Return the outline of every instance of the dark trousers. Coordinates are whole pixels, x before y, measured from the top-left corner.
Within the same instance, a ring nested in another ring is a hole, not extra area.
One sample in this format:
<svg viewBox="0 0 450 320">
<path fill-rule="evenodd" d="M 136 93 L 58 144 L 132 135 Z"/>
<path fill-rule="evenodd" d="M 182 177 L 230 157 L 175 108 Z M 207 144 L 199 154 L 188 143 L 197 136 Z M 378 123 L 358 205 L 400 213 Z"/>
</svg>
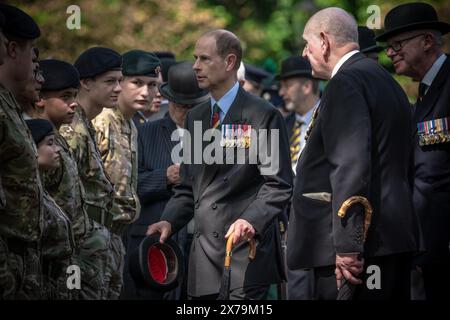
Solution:
<svg viewBox="0 0 450 320">
<path fill-rule="evenodd" d="M 230 300 L 266 300 L 269 289 L 270 286 L 250 286 L 252 287 L 238 288 L 230 291 Z M 197 297 L 188 297 L 192 300 L 217 300 L 219 294 L 206 295 Z"/>
<path fill-rule="evenodd" d="M 425 294 L 427 300 L 445 300 L 450 301 L 450 263 L 442 263 L 440 264 L 427 264 L 421 266 L 424 284 Z"/>
<path fill-rule="evenodd" d="M 335 265 L 330 266 L 313 268 L 314 272 L 314 300 L 336 300 L 337 294 L 338 293 L 337 288 L 335 272 Z"/>
</svg>

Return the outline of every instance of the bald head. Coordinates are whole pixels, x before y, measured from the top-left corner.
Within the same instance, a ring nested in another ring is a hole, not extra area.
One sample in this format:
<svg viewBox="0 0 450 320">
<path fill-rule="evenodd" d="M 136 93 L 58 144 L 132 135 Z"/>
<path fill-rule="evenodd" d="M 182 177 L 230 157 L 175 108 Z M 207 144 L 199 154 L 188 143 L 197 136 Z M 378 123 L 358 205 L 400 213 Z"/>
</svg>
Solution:
<svg viewBox="0 0 450 320">
<path fill-rule="evenodd" d="M 305 32 L 307 31 L 317 36 L 322 32 L 328 34 L 334 41 L 337 47 L 341 47 L 350 43 L 354 43 L 358 44 L 358 35 L 357 24 L 353 16 L 341 8 L 331 7 L 319 11 L 310 18 L 305 27 Z"/>
<path fill-rule="evenodd" d="M 225 58 L 227 55 L 232 54 L 236 56 L 236 60 L 234 68 L 236 70 L 238 70 L 241 62 L 242 56 L 242 49 L 240 41 L 238 37 L 230 31 L 222 29 L 215 29 L 217 30 L 212 30 L 205 33 L 200 38 L 210 37 L 214 38 L 216 42 L 217 53 L 222 57 Z"/>
</svg>

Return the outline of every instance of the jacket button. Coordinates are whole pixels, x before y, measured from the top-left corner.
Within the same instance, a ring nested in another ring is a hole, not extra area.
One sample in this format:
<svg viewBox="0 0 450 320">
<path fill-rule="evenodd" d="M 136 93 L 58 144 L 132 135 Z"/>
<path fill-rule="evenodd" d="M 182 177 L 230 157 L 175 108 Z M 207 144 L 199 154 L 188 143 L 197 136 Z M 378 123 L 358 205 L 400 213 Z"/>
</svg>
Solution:
<svg viewBox="0 0 450 320">
<path fill-rule="evenodd" d="M 195 235 L 198 239 L 200 235 L 200 232 L 197 231 L 196 233 L 195 231 Z"/>
<path fill-rule="evenodd" d="M 214 238 L 218 238 L 219 235 L 218 234 L 215 230 L 212 234 Z"/>
<path fill-rule="evenodd" d="M 217 209 L 217 204 L 215 203 L 212 204 L 212 209 L 215 209 L 213 210 Z"/>
<path fill-rule="evenodd" d="M 228 181 L 228 177 L 227 176 L 223 178 L 223 181 L 226 182 Z"/>
</svg>

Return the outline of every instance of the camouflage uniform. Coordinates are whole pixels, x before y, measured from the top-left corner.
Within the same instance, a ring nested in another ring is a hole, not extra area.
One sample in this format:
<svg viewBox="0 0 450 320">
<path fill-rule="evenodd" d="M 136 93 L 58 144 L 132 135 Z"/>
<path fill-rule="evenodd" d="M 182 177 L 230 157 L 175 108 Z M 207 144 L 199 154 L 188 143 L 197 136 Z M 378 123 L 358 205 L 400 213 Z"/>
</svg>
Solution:
<svg viewBox="0 0 450 320">
<path fill-rule="evenodd" d="M 67 276 L 66 272 L 68 267 L 73 263 L 72 257 L 74 246 L 74 237 L 72 232 L 72 228 L 70 220 L 64 212 L 48 194 L 44 192 L 44 229 L 42 235 L 41 244 L 43 267 L 44 289 L 44 296 L 48 299 L 71 299 L 71 293 L 67 286 Z"/>
<path fill-rule="evenodd" d="M 85 207 L 90 219 L 94 220 L 93 227 L 93 235 L 84 241 L 81 246 L 85 248 L 87 256 L 102 252 L 105 253 L 97 264 L 101 269 L 101 273 L 97 275 L 101 278 L 102 294 L 102 299 L 108 298 L 108 286 L 110 275 L 106 267 L 112 259 L 111 242 L 111 236 L 109 230 L 112 224 L 112 218 L 111 209 L 113 204 L 114 190 L 112 185 L 108 177 L 105 172 L 103 165 L 95 140 L 95 131 L 91 123 L 87 118 L 83 109 L 78 106 L 73 120 L 71 125 L 65 125 L 60 128 L 60 133 L 66 140 L 72 152 L 77 165 L 79 174 L 85 193 Z"/>
<path fill-rule="evenodd" d="M 137 193 L 137 130 L 132 120 L 126 120 L 123 116 L 119 108 L 113 109 L 105 109 L 92 121 L 96 130 L 96 136 L 99 149 L 105 168 L 111 179 L 114 185 L 115 196 L 114 205 L 112 211 L 113 215 L 112 238 L 112 249 L 114 253 L 114 260 L 110 262 L 112 277 L 110 285 L 111 298 L 118 297 L 123 283 L 123 277 L 122 279 L 125 251 L 121 238 L 125 226 L 138 218 L 140 210 L 140 205 Z"/>
<path fill-rule="evenodd" d="M 27 126 L 21 115 L 21 110 L 12 94 L 0 85 L 0 216 L 0 234 L 1 240 L 0 248 L 0 282 L 4 279 L 11 279 L 11 272 L 14 277 L 16 285 L 15 289 L 11 288 L 11 280 L 6 280 L 9 287 L 0 289 L 2 294 L 12 299 L 11 291 L 15 291 L 15 299 L 40 299 L 42 294 L 42 275 L 40 261 L 39 244 L 43 223 L 43 192 L 38 170 L 37 155 L 37 150 Z M 8 257 L 4 256 L 8 251 Z"/>
<path fill-rule="evenodd" d="M 103 272 L 106 267 L 105 262 L 108 255 L 108 242 L 109 236 L 101 226 L 89 218 L 84 206 L 85 192 L 79 176 L 77 165 L 69 146 L 63 136 L 55 131 L 55 143 L 60 147 L 61 165 L 58 169 L 46 173 L 44 177 L 44 184 L 46 189 L 56 202 L 68 215 L 71 220 L 75 243 L 74 263 L 80 267 L 81 273 L 81 288 L 77 295 L 72 291 L 72 298 L 76 298 L 86 300 L 98 300 L 107 296 L 104 292 Z"/>
</svg>

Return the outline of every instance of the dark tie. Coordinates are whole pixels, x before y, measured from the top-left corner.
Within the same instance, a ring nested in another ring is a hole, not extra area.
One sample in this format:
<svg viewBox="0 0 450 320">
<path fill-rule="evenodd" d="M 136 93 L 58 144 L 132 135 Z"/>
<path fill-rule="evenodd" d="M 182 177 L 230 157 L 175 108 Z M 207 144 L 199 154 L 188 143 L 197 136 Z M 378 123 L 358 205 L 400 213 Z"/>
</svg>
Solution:
<svg viewBox="0 0 450 320">
<path fill-rule="evenodd" d="M 297 162 L 299 154 L 300 148 L 301 127 L 303 123 L 302 121 L 296 120 L 293 129 L 292 135 L 290 141 L 291 160 L 292 166 L 295 166 Z"/>
<path fill-rule="evenodd" d="M 423 97 L 425 96 L 426 90 L 428 87 L 429 86 L 421 82 L 419 85 L 418 92 L 418 97 L 417 101 L 422 101 Z"/>
<path fill-rule="evenodd" d="M 214 128 L 214 129 L 218 127 L 220 123 L 220 108 L 218 104 L 216 102 L 213 107 L 213 112 L 211 124 L 212 128 Z"/>
</svg>

